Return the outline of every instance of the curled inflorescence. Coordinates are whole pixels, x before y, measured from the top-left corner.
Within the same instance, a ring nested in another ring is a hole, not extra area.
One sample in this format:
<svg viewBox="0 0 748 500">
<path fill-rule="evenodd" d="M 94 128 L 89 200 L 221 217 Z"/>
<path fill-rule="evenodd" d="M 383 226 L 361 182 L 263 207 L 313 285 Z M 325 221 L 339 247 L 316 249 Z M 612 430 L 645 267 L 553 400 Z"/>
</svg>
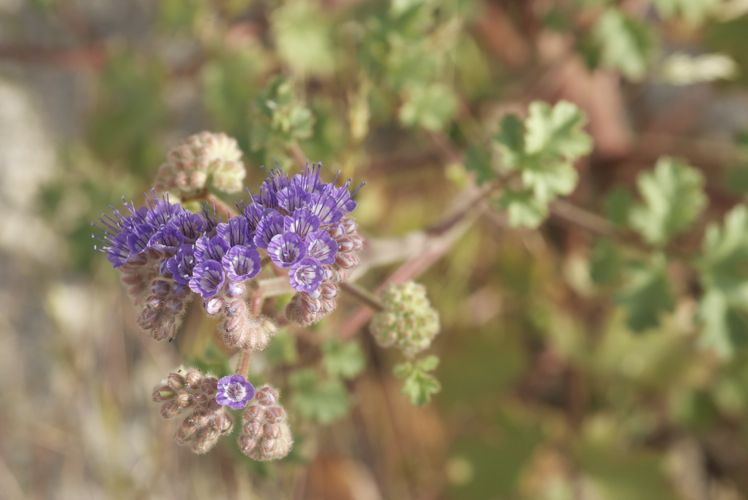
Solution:
<svg viewBox="0 0 748 500">
<path fill-rule="evenodd" d="M 229 434 L 233 427 L 233 416 L 217 401 L 218 387 L 218 378 L 206 375 L 193 368 L 186 370 L 178 370 L 169 374 L 154 390 L 152 398 L 154 402 L 162 402 L 161 412 L 162 418 L 173 418 L 183 413 L 189 412 L 178 428 L 175 439 L 179 445 L 189 445 L 193 452 L 200 454 L 206 453 L 214 447 L 220 437 Z"/>
<path fill-rule="evenodd" d="M 293 442 L 285 411 L 278 401 L 278 391 L 270 386 L 266 385 L 258 390 L 255 400 L 255 404 L 248 406 L 244 414 L 241 433 L 238 440 L 240 449 L 245 455 L 256 460 L 265 461 L 283 458 L 290 452 Z"/>
<path fill-rule="evenodd" d="M 349 180 L 340 186 L 321 181 L 319 165 L 306 167 L 302 173 L 289 177 L 278 170 L 271 171 L 257 193 L 250 195 L 250 202 L 241 206 L 238 214 L 218 223 L 215 214 L 204 208 L 202 213 L 193 213 L 167 198 L 152 197 L 142 208 L 126 202 L 124 210 L 115 210 L 102 218 L 103 233 L 101 249 L 114 267 L 122 271 L 123 280 L 139 311 L 139 324 L 156 339 L 171 339 L 176 333 L 191 292 L 201 297 L 208 314 L 221 314 L 224 339 L 229 347 L 256 350 L 264 349 L 275 330 L 266 318 L 253 318 L 247 306 L 245 282 L 258 276 L 266 262 L 275 267 L 276 272 L 287 273 L 290 286 L 297 292 L 287 311 L 288 318 L 303 324 L 314 322 L 334 309 L 337 285 L 346 271 L 358 264 L 358 255 L 363 243 L 349 214 L 356 208 Z"/>
</svg>

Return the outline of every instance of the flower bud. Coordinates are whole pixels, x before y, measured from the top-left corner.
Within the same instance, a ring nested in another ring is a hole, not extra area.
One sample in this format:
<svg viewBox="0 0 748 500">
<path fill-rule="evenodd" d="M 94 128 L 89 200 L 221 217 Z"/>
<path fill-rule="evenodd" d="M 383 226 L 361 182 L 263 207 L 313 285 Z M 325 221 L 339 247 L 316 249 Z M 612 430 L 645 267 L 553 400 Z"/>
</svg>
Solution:
<svg viewBox="0 0 748 500">
<path fill-rule="evenodd" d="M 215 187 L 220 190 L 231 193 L 240 191 L 246 172 L 236 140 L 222 133 L 203 132 L 188 137 L 185 141 L 169 151 L 166 163 L 160 166 L 155 183 L 156 190 L 172 192 L 180 196 L 193 194 L 205 188 L 208 177 L 212 176 Z"/>
<path fill-rule="evenodd" d="M 403 351 L 407 356 L 411 357 L 429 347 L 439 331 L 439 320 L 438 313 L 433 309 L 428 300 L 425 287 L 414 282 L 409 282 L 402 284 L 390 286 L 381 296 L 384 309 L 373 316 L 370 326 L 370 330 L 378 344 L 383 347 L 395 346 Z"/>
<path fill-rule="evenodd" d="M 220 326 L 224 343 L 227 347 L 243 350 L 261 351 L 265 349 L 277 331 L 275 324 L 266 317 L 253 318 L 244 297 L 226 297 L 223 312 L 224 320 Z"/>
<path fill-rule="evenodd" d="M 239 437 L 238 443 L 242 453 L 256 460 L 265 461 L 283 458 L 290 452 L 293 442 L 285 411 L 278 401 L 278 391 L 267 384 L 258 390 L 255 399 L 255 403 L 247 408 L 244 414 L 242 432 Z"/>
</svg>

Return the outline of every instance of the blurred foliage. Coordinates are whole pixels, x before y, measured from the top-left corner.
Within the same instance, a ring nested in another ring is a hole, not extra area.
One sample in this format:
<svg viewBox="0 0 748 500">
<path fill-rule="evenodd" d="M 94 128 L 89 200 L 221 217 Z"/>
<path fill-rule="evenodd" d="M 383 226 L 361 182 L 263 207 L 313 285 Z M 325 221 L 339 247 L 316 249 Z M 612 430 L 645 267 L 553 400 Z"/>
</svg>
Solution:
<svg viewBox="0 0 748 500">
<path fill-rule="evenodd" d="M 65 117 L 59 168 L 37 194 L 39 215 L 65 242 L 54 249 L 64 273 L 113 285 L 112 273 L 100 277 L 100 257 L 91 249 L 90 224 L 108 204 L 119 205 L 121 196 L 141 201 L 168 149 L 188 134 L 205 129 L 223 131 L 239 140 L 248 168 L 247 185 L 254 189 L 269 167 L 295 168 L 306 159 L 325 162 L 325 178 L 337 171 L 368 183 L 359 196 L 358 220 L 367 237 L 382 238 L 430 226 L 454 199 L 468 202 L 471 184 L 495 187 L 478 222 L 422 278 L 444 325 L 431 353 L 413 361 L 375 350 L 362 328 L 357 341 L 337 340 L 337 333 L 352 328 L 355 306 L 342 298 L 339 310 L 321 325 L 303 333 L 285 326 L 251 365 L 279 386 L 294 423 L 297 456 L 275 467 L 241 464 L 242 471 L 292 491 L 284 471 L 300 465 L 327 479 L 317 457 L 343 456 L 371 471 L 383 498 L 426 497 L 528 499 L 728 499 L 748 496 L 748 349 L 748 149 L 744 135 L 726 142 L 746 125 L 748 10 L 737 1 L 671 0 L 466 1 L 462 0 L 325 1 L 168 0 L 97 6 L 63 0 L 35 0 L 21 10 L 39 23 L 35 32 L 3 18 L 8 40 L 51 40 L 62 55 L 40 61 L 81 80 L 86 101 L 76 117 Z M 231 372 L 231 357 L 210 344 L 210 322 L 198 326 L 202 341 L 171 344 L 193 365 L 220 374 Z M 111 480 L 127 492 L 146 476 L 130 465 Z M 107 424 L 118 410 L 131 421 L 123 402 L 98 401 Z M 74 335 L 46 349 L 73 352 L 86 342 Z M 394 268 L 369 272 L 361 282 L 375 289 Z M 148 356 L 129 345 L 133 366 L 152 362 Z M 587 210 L 580 216 L 557 210 L 559 200 Z M 23 486 L 56 474 L 27 475 Z M 74 361 L 68 370 L 81 378 L 83 362 Z M 88 380 L 114 367 L 96 365 Z M 116 349 L 107 339 L 97 355 Z M 284 297 L 266 307 L 282 311 Z M 49 386 L 64 385 L 68 373 Z M 135 329 L 124 319 L 118 329 Z"/>
</svg>

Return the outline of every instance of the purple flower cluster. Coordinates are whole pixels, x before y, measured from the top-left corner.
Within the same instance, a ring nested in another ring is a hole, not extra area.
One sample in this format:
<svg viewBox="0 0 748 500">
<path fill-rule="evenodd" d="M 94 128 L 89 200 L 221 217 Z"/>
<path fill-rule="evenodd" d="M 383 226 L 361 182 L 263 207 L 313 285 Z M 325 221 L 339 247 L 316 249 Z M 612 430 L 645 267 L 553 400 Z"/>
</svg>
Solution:
<svg viewBox="0 0 748 500">
<path fill-rule="evenodd" d="M 341 186 L 323 182 L 319 177 L 321 164 L 306 167 L 302 173 L 289 177 L 278 170 L 271 171 L 258 192 L 250 196 L 252 202 L 241 207 L 241 213 L 220 224 L 205 210 L 200 214 L 193 213 L 165 198 L 152 200 L 140 208 L 126 202 L 124 211 L 115 210 L 101 220 L 104 232 L 102 249 L 115 269 L 119 268 L 147 250 L 155 252 L 162 258 L 159 271 L 162 276 L 171 279 L 177 287 L 187 287 L 207 301 L 233 286 L 256 276 L 261 270 L 260 251 L 264 251 L 275 266 L 288 271 L 290 284 L 297 291 L 314 295 L 325 278 L 339 251 L 339 245 L 333 236 L 356 205 L 352 197 L 360 188 L 350 192 L 350 179 Z"/>
<path fill-rule="evenodd" d="M 131 203 L 125 202 L 125 212 L 116 209 L 101 218 L 103 234 L 100 238 L 103 245 L 98 249 L 106 253 L 108 259 L 114 268 L 118 268 L 150 249 L 169 257 L 179 253 L 182 248 L 190 248 L 201 234 L 212 228 L 216 224 L 208 217 L 187 211 L 178 204 L 171 204 L 166 196 L 162 199 L 149 200 L 145 206 L 137 208 Z"/>
</svg>

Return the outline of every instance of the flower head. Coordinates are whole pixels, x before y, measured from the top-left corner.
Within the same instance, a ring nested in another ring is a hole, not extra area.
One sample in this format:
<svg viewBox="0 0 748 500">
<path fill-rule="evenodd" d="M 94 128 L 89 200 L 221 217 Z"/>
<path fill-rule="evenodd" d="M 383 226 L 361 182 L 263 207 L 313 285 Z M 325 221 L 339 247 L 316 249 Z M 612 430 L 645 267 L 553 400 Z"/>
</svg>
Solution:
<svg viewBox="0 0 748 500">
<path fill-rule="evenodd" d="M 283 227 L 284 219 L 281 214 L 274 210 L 268 210 L 263 216 L 258 224 L 254 238 L 254 242 L 257 247 L 266 249 L 274 236 L 283 233 Z"/>
<path fill-rule="evenodd" d="M 307 248 L 306 255 L 321 264 L 331 264 L 335 261 L 335 257 L 338 250 L 338 243 L 325 231 L 317 231 L 307 236 Z"/>
<path fill-rule="evenodd" d="M 304 257 L 306 250 L 305 244 L 301 237 L 294 233 L 288 232 L 289 233 L 277 234 L 272 238 L 267 248 L 267 252 L 273 262 L 280 267 L 285 268 L 291 267 Z"/>
<path fill-rule="evenodd" d="M 260 257 L 257 251 L 254 247 L 241 245 L 238 245 L 231 248 L 222 258 L 222 263 L 225 273 L 232 282 L 240 282 L 251 278 L 258 274 L 261 268 L 261 262 Z"/>
<path fill-rule="evenodd" d="M 253 385 L 245 379 L 242 375 L 236 374 L 219 379 L 217 388 L 216 401 L 220 406 L 227 406 L 236 409 L 244 408 L 255 395 L 255 389 Z"/>
<path fill-rule="evenodd" d="M 222 266 L 220 263 L 214 260 L 207 260 L 198 264 L 194 267 L 192 276 L 189 282 L 189 288 L 194 292 L 198 294 L 204 299 L 208 299 L 214 297 L 222 288 L 225 282 L 225 278 Z"/>
<path fill-rule="evenodd" d="M 309 293 L 316 291 L 324 276 L 323 268 L 313 259 L 309 258 L 305 258 L 293 267 L 289 273 L 290 284 L 297 291 Z"/>
</svg>

